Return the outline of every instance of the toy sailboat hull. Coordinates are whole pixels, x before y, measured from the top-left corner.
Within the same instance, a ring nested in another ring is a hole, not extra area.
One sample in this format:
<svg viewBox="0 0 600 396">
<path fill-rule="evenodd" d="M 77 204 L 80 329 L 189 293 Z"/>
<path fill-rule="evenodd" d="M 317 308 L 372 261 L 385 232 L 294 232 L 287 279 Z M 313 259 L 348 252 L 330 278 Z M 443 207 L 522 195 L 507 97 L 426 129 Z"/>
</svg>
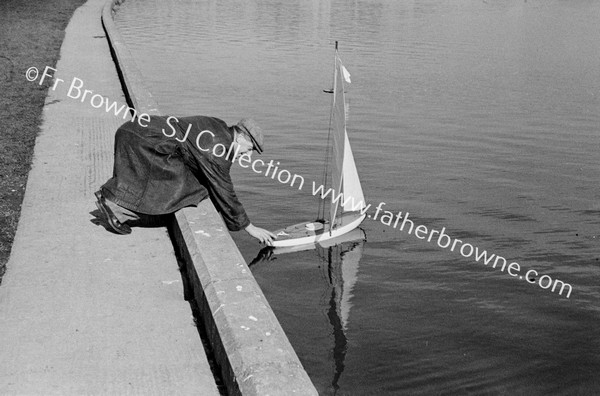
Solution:
<svg viewBox="0 0 600 396">
<path fill-rule="evenodd" d="M 350 242 L 366 241 L 366 234 L 361 228 L 357 227 L 352 230 L 341 235 L 326 239 L 309 243 L 289 246 L 269 247 L 272 253 L 277 255 L 317 249 L 318 248 L 327 248 Z"/>
<path fill-rule="evenodd" d="M 355 229 L 364 219 L 367 215 L 358 215 L 351 213 L 346 213 L 341 216 L 344 225 L 330 229 L 330 222 L 319 222 L 321 221 L 299 223 L 274 232 L 278 239 L 273 241 L 272 246 L 277 247 L 287 247 L 318 243 L 321 244 L 326 241 L 339 237 Z"/>
</svg>

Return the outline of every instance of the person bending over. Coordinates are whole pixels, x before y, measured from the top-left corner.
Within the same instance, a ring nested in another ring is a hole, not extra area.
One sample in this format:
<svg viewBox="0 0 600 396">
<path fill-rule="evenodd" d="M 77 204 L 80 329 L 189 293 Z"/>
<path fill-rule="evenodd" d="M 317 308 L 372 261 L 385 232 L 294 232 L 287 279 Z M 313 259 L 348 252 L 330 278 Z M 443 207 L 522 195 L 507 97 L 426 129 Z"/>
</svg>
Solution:
<svg viewBox="0 0 600 396">
<path fill-rule="evenodd" d="M 172 213 L 186 206 L 195 205 L 209 197 L 221 215 L 229 231 L 245 230 L 262 243 L 270 243 L 275 237 L 270 231 L 254 226 L 250 221 L 234 190 L 230 174 L 231 163 L 244 155 L 250 157 L 253 151 L 263 152 L 263 132 L 252 119 L 242 119 L 237 125 L 229 126 L 218 118 L 203 116 L 180 117 L 168 116 L 148 116 L 144 118 L 133 119 L 118 128 L 115 137 L 113 176 L 95 194 L 98 207 L 113 230 L 120 234 L 131 234 L 131 228 L 128 222 L 138 220 L 144 215 L 160 215 Z"/>
</svg>

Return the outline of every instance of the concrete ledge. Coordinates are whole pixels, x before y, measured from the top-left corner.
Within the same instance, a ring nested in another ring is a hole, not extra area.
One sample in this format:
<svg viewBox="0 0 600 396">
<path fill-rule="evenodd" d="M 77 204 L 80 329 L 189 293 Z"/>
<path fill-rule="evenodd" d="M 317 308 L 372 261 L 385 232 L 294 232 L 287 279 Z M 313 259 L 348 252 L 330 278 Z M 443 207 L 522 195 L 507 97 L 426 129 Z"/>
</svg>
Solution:
<svg viewBox="0 0 600 396">
<path fill-rule="evenodd" d="M 172 230 L 179 255 L 187 265 L 188 277 L 194 298 L 205 321 L 206 329 L 215 352 L 216 359 L 221 365 L 225 382 L 231 394 L 254 395 L 318 395 L 316 391 L 262 292 L 220 217 L 213 214 L 214 208 L 210 202 L 204 201 L 196 208 L 186 208 L 178 212 L 173 220 Z"/>
<path fill-rule="evenodd" d="M 125 0 L 108 0 L 103 8 L 102 15 L 102 21 L 110 46 L 113 57 L 116 61 L 116 67 L 130 105 L 140 113 L 145 113 L 151 115 L 159 115 L 158 105 L 149 90 L 145 87 L 142 76 L 132 55 L 125 45 L 123 40 L 113 20 L 113 15 L 118 5 L 122 4 Z"/>
<path fill-rule="evenodd" d="M 192 296 L 201 313 L 209 339 L 215 352 L 215 358 L 221 369 L 228 392 L 237 395 L 318 395 L 317 391 L 307 375 L 262 292 L 214 206 L 209 200 L 205 200 L 196 208 L 186 208 L 175 214 L 170 225 L 170 230 L 174 240 Z M 131 54 L 125 46 L 112 18 L 115 6 L 122 0 L 108 0 L 102 14 L 103 23 L 130 103 L 139 113 L 159 114 L 158 105 L 143 83 L 142 77 Z"/>
</svg>

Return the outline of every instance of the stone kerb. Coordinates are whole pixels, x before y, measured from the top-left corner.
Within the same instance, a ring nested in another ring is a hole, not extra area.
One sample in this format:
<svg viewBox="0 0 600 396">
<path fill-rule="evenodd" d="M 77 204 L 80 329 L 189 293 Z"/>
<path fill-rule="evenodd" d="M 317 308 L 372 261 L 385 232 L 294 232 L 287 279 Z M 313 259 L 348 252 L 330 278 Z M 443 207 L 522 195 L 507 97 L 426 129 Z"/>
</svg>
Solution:
<svg viewBox="0 0 600 396">
<path fill-rule="evenodd" d="M 199 309 L 229 393 L 245 395 L 314 395 L 318 394 L 257 283 L 214 206 L 209 200 L 204 200 L 195 208 L 185 208 L 176 213 L 171 222 L 170 230 L 187 276 L 188 285 Z M 131 105 L 140 113 L 159 114 L 158 105 L 150 93 L 144 86 L 141 75 L 131 54 L 126 47 L 114 23 L 112 16 L 116 5 L 121 4 L 122 0 L 108 0 L 103 10 L 102 19 L 124 87 Z"/>
<path fill-rule="evenodd" d="M 264 296 L 239 251 L 233 242 L 220 216 L 214 216 L 210 210 L 200 204 L 197 210 L 181 210 L 175 216 L 173 231 L 179 255 L 185 263 L 190 263 L 188 278 L 192 286 L 194 296 L 203 317 L 217 360 L 221 365 L 224 379 L 231 394 L 252 395 L 318 395 L 316 391 Z"/>
<path fill-rule="evenodd" d="M 117 6 L 123 3 L 123 0 L 108 0 L 103 9 L 102 14 L 102 20 L 110 46 L 112 54 L 117 64 L 116 67 L 128 100 L 132 106 L 140 113 L 145 113 L 151 115 L 159 115 L 158 104 L 144 84 L 142 76 L 132 55 L 126 46 L 113 20 L 113 15 Z"/>
</svg>

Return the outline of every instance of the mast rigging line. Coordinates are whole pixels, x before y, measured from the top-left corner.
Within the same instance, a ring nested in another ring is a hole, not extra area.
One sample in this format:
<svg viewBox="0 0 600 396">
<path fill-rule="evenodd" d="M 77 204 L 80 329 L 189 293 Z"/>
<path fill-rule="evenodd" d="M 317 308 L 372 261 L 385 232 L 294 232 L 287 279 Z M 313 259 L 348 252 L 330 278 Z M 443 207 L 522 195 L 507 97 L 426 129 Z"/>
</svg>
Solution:
<svg viewBox="0 0 600 396">
<path fill-rule="evenodd" d="M 334 96 L 331 102 L 331 106 L 328 130 L 327 145 L 326 143 L 325 154 L 324 167 L 322 179 L 322 184 L 325 188 L 329 175 L 329 165 L 332 155 L 333 148 L 330 142 L 331 142 L 332 123 L 334 110 Z M 335 90 L 335 82 L 338 53 L 338 42 L 336 39 L 335 43 L 335 47 L 333 71 L 333 80 L 332 78 L 333 85 L 331 90 L 323 92 L 334 94 Z M 321 198 L 319 201 L 317 217 L 317 221 L 321 220 L 325 220 L 325 199 Z M 330 219 L 330 224 L 333 225 L 335 219 Z"/>
</svg>

